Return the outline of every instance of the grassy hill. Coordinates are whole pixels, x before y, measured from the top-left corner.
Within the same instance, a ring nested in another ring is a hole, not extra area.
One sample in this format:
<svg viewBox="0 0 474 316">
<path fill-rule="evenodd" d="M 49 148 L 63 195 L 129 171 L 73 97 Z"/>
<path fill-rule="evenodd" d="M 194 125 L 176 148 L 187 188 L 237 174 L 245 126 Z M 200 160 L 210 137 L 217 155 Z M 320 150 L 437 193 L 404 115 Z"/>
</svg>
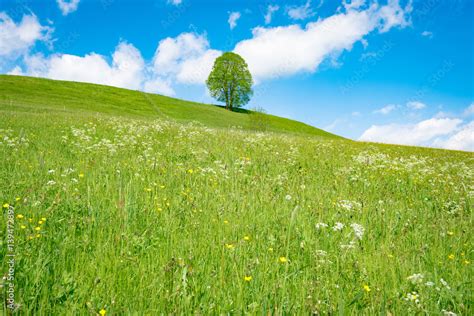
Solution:
<svg viewBox="0 0 474 316">
<path fill-rule="evenodd" d="M 12 306 L 18 315 L 178 315 L 257 315 L 336 315 L 473 315 L 472 286 L 474 174 L 474 158 L 472 153 L 354 142 L 339 138 L 300 123 L 275 117 L 268 117 L 269 132 L 255 131 L 249 113 L 229 113 L 217 107 L 102 86 L 17 77 L 0 76 L 0 199 L 3 219 L 0 223 L 1 299 L 5 315 Z"/>
<path fill-rule="evenodd" d="M 6 109 L 13 109 L 17 111 L 73 111 L 77 114 L 86 112 L 125 116 L 130 117 L 152 119 L 158 118 L 174 120 L 180 122 L 198 122 L 210 127 L 219 127 L 226 128 L 238 125 L 244 129 L 254 129 L 260 125 L 255 123 L 250 111 L 242 110 L 231 112 L 217 106 L 193 102 L 152 94 L 106 86 L 93 84 L 52 80 L 28 77 L 0 75 L 0 105 Z M 271 115 L 264 115 L 265 130 L 277 132 L 296 133 L 335 138 L 340 137 L 300 122 Z"/>
</svg>

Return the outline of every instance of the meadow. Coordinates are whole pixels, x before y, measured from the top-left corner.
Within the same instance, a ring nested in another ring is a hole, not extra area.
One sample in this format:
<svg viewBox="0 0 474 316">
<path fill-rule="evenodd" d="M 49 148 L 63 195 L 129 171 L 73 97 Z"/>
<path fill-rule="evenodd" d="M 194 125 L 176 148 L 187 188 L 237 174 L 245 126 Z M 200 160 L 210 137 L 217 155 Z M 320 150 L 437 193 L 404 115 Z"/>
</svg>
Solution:
<svg viewBox="0 0 474 316">
<path fill-rule="evenodd" d="M 254 129 L 248 113 L 228 113 L 221 108 L 196 104 L 173 108 L 172 99 L 154 100 L 149 108 L 136 106 L 139 101 L 126 103 L 122 93 L 140 98 L 140 93 L 100 86 L 25 79 L 2 76 L 0 80 L 0 196 L 4 219 L 0 224 L 2 274 L 8 276 L 7 224 L 8 213 L 14 214 L 15 292 L 15 313 L 21 315 L 275 314 L 402 315 L 470 315 L 474 313 L 472 299 L 472 204 L 474 196 L 474 155 L 470 153 L 422 148 L 361 143 L 343 139 L 296 122 L 268 116 L 263 130 Z M 125 103 L 121 107 L 105 107 L 109 94 L 108 89 Z M 2 287 L 3 312 L 7 312 L 7 281 L 4 276 Z M 80 87 L 86 91 L 60 90 L 68 85 Z M 208 106 L 215 112 L 215 116 L 205 112 Z M 35 90 L 30 85 L 45 85 Z"/>
</svg>

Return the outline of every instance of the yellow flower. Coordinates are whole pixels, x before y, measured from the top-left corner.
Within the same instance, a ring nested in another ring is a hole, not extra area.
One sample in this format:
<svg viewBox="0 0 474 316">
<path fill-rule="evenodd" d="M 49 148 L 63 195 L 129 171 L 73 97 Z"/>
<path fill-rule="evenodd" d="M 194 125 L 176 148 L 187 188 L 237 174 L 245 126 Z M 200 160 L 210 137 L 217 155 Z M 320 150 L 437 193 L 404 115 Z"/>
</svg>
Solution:
<svg viewBox="0 0 474 316">
<path fill-rule="evenodd" d="M 161 212 L 162 210 L 161 206 L 160 208 L 159 206 L 157 209 L 158 212 Z"/>
<path fill-rule="evenodd" d="M 225 244 L 225 247 L 228 249 L 233 249 L 234 247 L 234 245 L 232 244 Z"/>
<path fill-rule="evenodd" d="M 250 282 L 252 280 L 252 276 L 244 276 L 244 280 L 247 282 Z"/>
<path fill-rule="evenodd" d="M 244 236 L 244 240 L 246 241 L 250 241 L 251 237 L 250 239 L 250 236 Z"/>
<path fill-rule="evenodd" d="M 84 176 L 83 172 L 82 174 L 81 172 L 79 175 L 80 178 L 83 178 Z"/>
<path fill-rule="evenodd" d="M 187 173 L 191 174 L 195 171 L 193 169 L 189 169 L 188 168 Z"/>
<path fill-rule="evenodd" d="M 160 185 L 160 188 L 163 189 L 166 187 L 164 185 Z"/>
<path fill-rule="evenodd" d="M 25 229 L 27 227 L 24 225 L 19 226 L 22 228 L 20 229 Z"/>
<path fill-rule="evenodd" d="M 44 222 L 47 220 L 45 219 L 47 218 L 43 217 L 40 219 Z"/>
<path fill-rule="evenodd" d="M 368 292 L 367 293 L 371 291 L 370 287 L 366 284 L 366 285 L 363 286 L 364 291 Z"/>
<path fill-rule="evenodd" d="M 151 188 L 147 188 L 145 189 L 147 192 L 151 192 L 153 190 Z"/>
<path fill-rule="evenodd" d="M 229 224 L 229 221 L 228 220 L 224 220 L 224 224 Z"/>
<path fill-rule="evenodd" d="M 18 214 L 17 217 L 19 219 L 21 219 L 25 217 L 21 214 Z"/>
<path fill-rule="evenodd" d="M 273 252 L 274 249 L 271 247 L 269 247 L 268 250 L 269 252 Z"/>
<path fill-rule="evenodd" d="M 31 218 L 29 218 L 28 221 L 31 222 L 34 220 Z"/>
<path fill-rule="evenodd" d="M 37 233 L 36 238 L 40 238 L 41 236 L 42 235 L 38 234 Z"/>
<path fill-rule="evenodd" d="M 282 263 L 287 263 L 288 261 L 286 257 L 282 256 L 280 257 L 279 258 L 279 262 Z"/>
<path fill-rule="evenodd" d="M 39 227 L 35 227 L 36 232 L 37 231 L 40 231 L 41 229 L 41 227 L 37 226 Z"/>
<path fill-rule="evenodd" d="M 388 254 L 389 259 L 390 258 L 394 258 L 395 257 L 391 254 Z"/>
<path fill-rule="evenodd" d="M 40 225 L 44 223 L 41 219 L 38 223 Z"/>
<path fill-rule="evenodd" d="M 99 312 L 99 314 L 103 316 L 106 315 L 106 310 L 105 309 L 101 309 Z"/>
<path fill-rule="evenodd" d="M 455 258 L 454 254 L 450 254 L 448 257 L 448 259 L 453 260 Z"/>
<path fill-rule="evenodd" d="M 465 260 L 462 262 L 466 265 L 467 265 L 471 262 L 469 260 Z"/>
<path fill-rule="evenodd" d="M 16 197 L 15 201 L 18 201 L 16 202 L 20 201 L 21 198 L 20 197 Z"/>
<path fill-rule="evenodd" d="M 7 203 L 4 203 L 3 206 L 3 208 L 8 208 L 11 206 Z"/>
<path fill-rule="evenodd" d="M 449 231 L 446 233 L 450 236 L 453 236 L 454 234 L 454 232 L 450 231 Z"/>
</svg>

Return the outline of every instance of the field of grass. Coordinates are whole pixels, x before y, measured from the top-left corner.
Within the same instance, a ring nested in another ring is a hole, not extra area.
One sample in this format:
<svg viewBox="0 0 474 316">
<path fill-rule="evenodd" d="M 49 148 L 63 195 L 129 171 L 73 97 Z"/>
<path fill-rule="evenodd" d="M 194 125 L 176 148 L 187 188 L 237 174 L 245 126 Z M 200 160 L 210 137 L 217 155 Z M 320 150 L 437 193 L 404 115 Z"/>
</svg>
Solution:
<svg viewBox="0 0 474 316">
<path fill-rule="evenodd" d="M 229 113 L 217 107 L 206 106 L 206 110 L 218 112 L 198 114 L 204 106 L 155 96 L 160 112 L 167 112 L 167 118 L 156 114 L 139 92 L 96 86 L 96 97 L 86 90 L 81 101 L 69 89 L 86 89 L 92 85 L 58 82 L 24 78 L 0 76 L 0 197 L 4 219 L 0 224 L 3 312 L 7 311 L 10 283 L 14 285 L 15 312 L 19 314 L 44 315 L 269 314 L 406 315 L 410 314 L 473 315 L 472 297 L 472 204 L 474 196 L 474 157 L 472 153 L 353 142 L 328 135 L 295 122 L 271 117 L 267 132 L 253 131 L 245 113 Z M 14 282 L 8 282 L 11 239 L 14 240 Z M 187 119 L 179 108 L 181 104 L 195 116 Z M 283 129 L 271 124 L 284 120 Z M 27 90 L 36 85 L 42 89 Z"/>
</svg>

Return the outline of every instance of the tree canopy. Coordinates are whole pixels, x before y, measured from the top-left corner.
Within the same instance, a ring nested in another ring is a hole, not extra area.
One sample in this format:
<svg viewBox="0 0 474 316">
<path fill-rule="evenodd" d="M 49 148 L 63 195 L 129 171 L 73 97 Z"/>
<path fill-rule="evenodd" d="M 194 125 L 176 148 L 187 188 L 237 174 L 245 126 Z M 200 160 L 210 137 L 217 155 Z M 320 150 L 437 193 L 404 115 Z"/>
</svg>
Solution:
<svg viewBox="0 0 474 316">
<path fill-rule="evenodd" d="M 231 110 L 235 107 L 240 107 L 248 103 L 253 93 L 252 87 L 253 83 L 252 77 L 248 69 L 248 65 L 242 57 L 237 54 L 230 52 L 226 52 L 216 59 L 212 70 L 206 82 L 211 95 L 214 98 L 221 102 L 225 102 L 226 106 L 226 109 Z"/>
</svg>

